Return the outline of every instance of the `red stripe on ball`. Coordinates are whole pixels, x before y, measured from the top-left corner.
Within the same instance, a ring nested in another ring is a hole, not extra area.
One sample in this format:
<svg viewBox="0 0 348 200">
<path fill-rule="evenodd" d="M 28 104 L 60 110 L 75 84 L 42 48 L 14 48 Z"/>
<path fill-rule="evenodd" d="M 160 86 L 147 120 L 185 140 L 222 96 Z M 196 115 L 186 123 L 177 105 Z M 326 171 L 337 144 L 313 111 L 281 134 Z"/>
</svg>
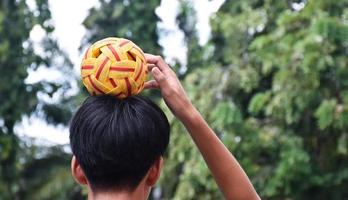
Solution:
<svg viewBox="0 0 348 200">
<path fill-rule="evenodd" d="M 106 58 L 105 58 L 102 64 L 98 70 L 97 74 L 96 75 L 96 79 L 99 79 L 99 77 L 104 67 L 108 61 L 110 59 Z"/>
<path fill-rule="evenodd" d="M 107 45 L 109 49 L 110 49 L 112 53 L 115 57 L 117 61 L 120 61 L 121 60 L 115 49 L 113 48 L 111 44 Z"/>
<path fill-rule="evenodd" d="M 127 86 L 127 90 L 128 92 L 127 96 L 130 96 L 132 91 L 131 90 L 131 85 L 128 78 L 125 78 L 125 82 Z"/>
<path fill-rule="evenodd" d="M 104 94 L 104 92 L 97 87 L 92 80 L 90 76 L 88 76 L 88 78 L 93 88 L 99 92 L 100 93 Z"/>
<path fill-rule="evenodd" d="M 126 66 L 122 66 L 118 67 L 114 66 L 111 66 L 110 69 L 110 71 L 114 71 L 129 72 L 134 72 L 134 69 L 133 68 L 129 68 Z"/>
</svg>

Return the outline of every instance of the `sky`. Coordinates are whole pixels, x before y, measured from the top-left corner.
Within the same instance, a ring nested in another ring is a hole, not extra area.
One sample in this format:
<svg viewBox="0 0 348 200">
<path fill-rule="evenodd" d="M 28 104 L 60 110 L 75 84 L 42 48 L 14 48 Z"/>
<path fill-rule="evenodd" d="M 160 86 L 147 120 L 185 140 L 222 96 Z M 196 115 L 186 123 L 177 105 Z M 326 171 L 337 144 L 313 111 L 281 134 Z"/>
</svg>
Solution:
<svg viewBox="0 0 348 200">
<path fill-rule="evenodd" d="M 78 49 L 86 31 L 82 25 L 83 21 L 87 15 L 90 8 L 98 5 L 98 0 L 49 0 L 53 21 L 55 28 L 54 35 L 57 39 L 60 47 L 67 52 L 74 65 L 74 71 L 79 76 L 79 71 L 81 55 Z M 180 31 L 175 23 L 175 18 L 177 10 L 179 4 L 178 0 L 162 0 L 160 6 L 156 10 L 156 14 L 163 20 L 159 25 L 160 30 L 164 30 L 167 34 L 160 36 L 160 44 L 163 46 L 165 59 L 170 63 L 175 58 L 185 63 L 186 55 L 186 49 L 183 40 L 183 35 Z M 24 117 L 21 123 L 16 126 L 16 131 L 20 137 L 31 137 L 36 139 L 37 143 L 46 144 L 65 144 L 69 143 L 68 128 L 61 125 L 57 126 L 48 125 L 43 121 L 36 118 Z M 200 44 L 205 44 L 210 36 L 209 17 L 215 12 L 225 0 L 193 0 L 197 15 L 198 21 L 196 26 L 199 34 Z M 29 75 L 27 79 L 28 84 L 42 80 L 59 80 L 61 73 L 43 68 L 36 71 L 29 71 Z M 39 26 L 35 26 L 30 34 L 30 38 L 35 42 L 35 51 L 39 53 L 43 51 L 40 48 L 40 41 L 44 36 L 44 32 Z M 26 0 L 30 8 L 35 8 L 35 0 Z"/>
</svg>

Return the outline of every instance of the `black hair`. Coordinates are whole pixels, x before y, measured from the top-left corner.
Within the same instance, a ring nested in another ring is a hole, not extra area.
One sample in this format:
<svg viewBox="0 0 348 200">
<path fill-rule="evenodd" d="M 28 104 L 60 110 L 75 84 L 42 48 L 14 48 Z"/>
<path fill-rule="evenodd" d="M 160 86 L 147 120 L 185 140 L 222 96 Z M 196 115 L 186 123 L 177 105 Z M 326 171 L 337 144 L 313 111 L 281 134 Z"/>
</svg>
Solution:
<svg viewBox="0 0 348 200">
<path fill-rule="evenodd" d="M 88 97 L 77 111 L 72 120 L 70 126 L 70 143 L 72 151 L 85 174 L 91 186 L 93 191 L 100 190 L 121 189 L 134 190 L 146 174 L 155 161 L 163 155 L 169 143 L 169 134 L 170 130 L 168 120 L 166 116 L 158 106 L 146 97 L 138 96 L 133 96 L 122 99 L 106 95 L 104 96 L 92 96 Z"/>
</svg>

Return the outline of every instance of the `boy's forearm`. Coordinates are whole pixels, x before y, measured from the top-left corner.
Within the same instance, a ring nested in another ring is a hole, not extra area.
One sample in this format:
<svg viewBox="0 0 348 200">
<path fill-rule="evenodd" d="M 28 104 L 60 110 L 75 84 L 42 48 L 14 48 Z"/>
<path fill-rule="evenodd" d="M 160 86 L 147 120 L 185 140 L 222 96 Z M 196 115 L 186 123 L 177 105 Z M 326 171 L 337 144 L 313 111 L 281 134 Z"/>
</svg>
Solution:
<svg viewBox="0 0 348 200">
<path fill-rule="evenodd" d="M 212 130 L 205 121 L 197 110 L 197 109 L 192 106 L 188 106 L 185 110 L 181 118 L 181 120 L 203 156 L 217 183 L 221 189 L 226 199 L 259 199 L 257 194 L 249 180 L 249 179 L 237 161 Z"/>
</svg>

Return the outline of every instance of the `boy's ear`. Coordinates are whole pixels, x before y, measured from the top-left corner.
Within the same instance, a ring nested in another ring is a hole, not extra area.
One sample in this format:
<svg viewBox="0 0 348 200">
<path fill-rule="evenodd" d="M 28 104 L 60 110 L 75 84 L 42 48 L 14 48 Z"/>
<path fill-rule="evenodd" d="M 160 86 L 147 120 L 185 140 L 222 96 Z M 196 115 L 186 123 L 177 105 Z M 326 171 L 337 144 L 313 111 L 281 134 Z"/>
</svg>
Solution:
<svg viewBox="0 0 348 200">
<path fill-rule="evenodd" d="M 160 177 L 160 176 L 164 161 L 162 156 L 160 156 L 154 163 L 149 170 L 146 179 L 146 184 L 151 187 L 155 185 Z"/>
<path fill-rule="evenodd" d="M 76 181 L 77 182 L 82 185 L 87 185 L 87 179 L 80 165 L 77 161 L 75 156 L 72 157 L 71 165 L 71 169 L 72 175 Z"/>
</svg>

